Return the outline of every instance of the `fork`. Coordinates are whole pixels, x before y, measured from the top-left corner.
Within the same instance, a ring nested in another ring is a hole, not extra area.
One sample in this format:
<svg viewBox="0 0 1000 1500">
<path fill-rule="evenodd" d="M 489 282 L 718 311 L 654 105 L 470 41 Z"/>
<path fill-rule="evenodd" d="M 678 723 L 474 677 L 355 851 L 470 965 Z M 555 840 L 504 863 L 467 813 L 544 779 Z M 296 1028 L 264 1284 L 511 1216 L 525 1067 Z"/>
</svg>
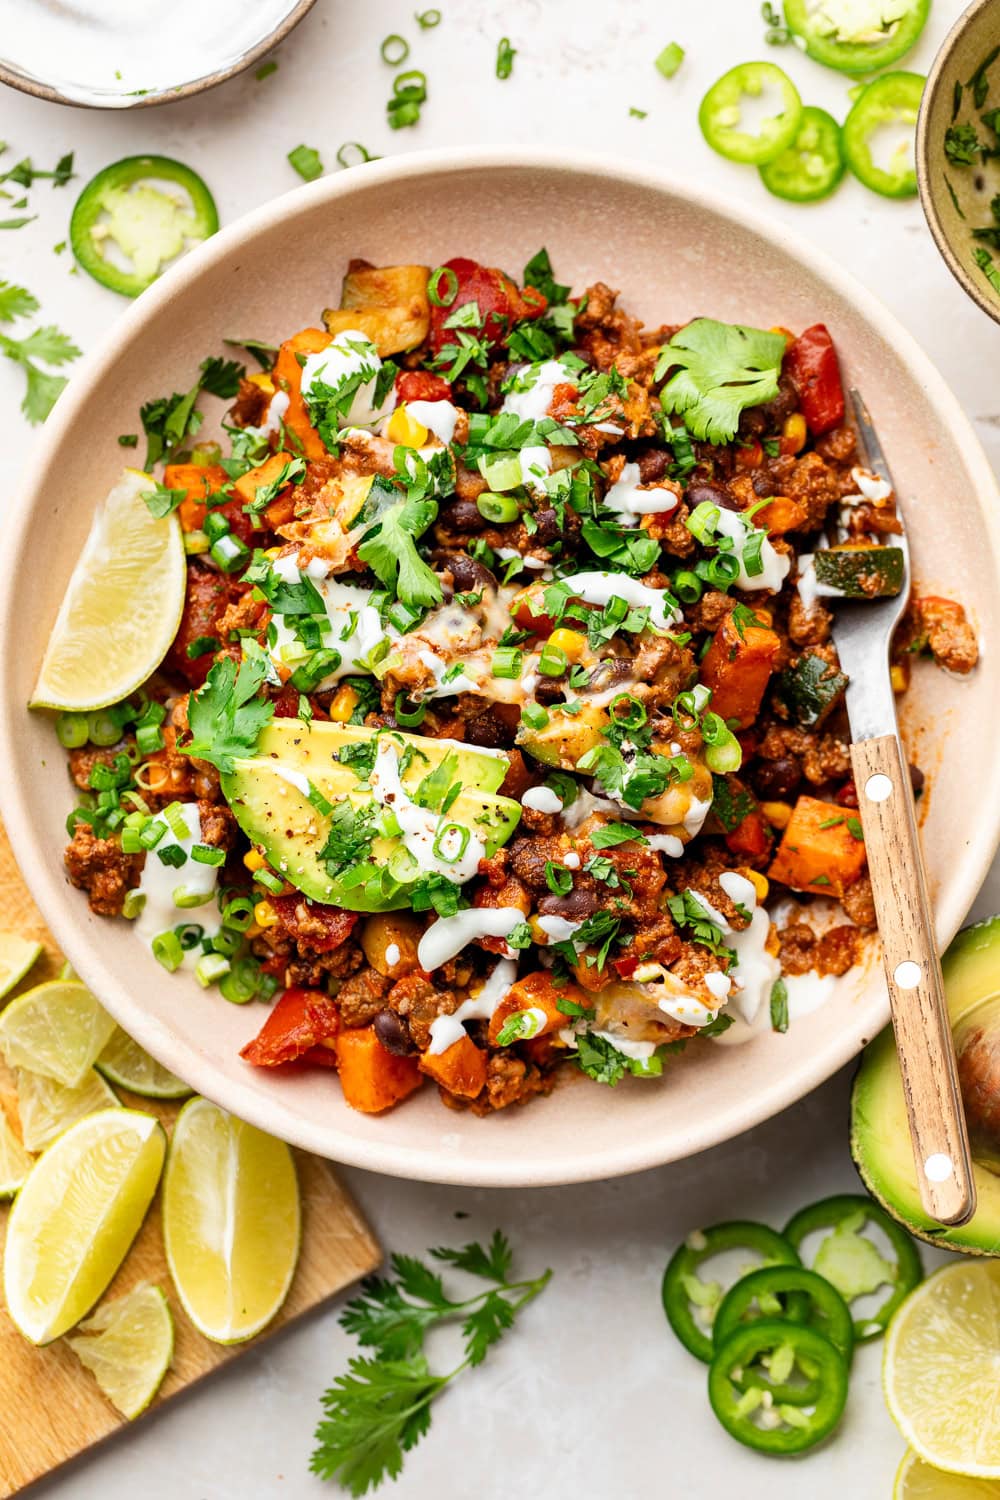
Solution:
<svg viewBox="0 0 1000 1500">
<path fill-rule="evenodd" d="M 911 580 L 909 549 L 898 495 L 895 512 L 904 532 L 892 541 L 903 552 L 903 586 L 897 596 L 868 601 L 836 602 L 832 635 L 843 671 L 849 675 L 846 702 L 852 737 L 851 758 L 868 860 L 921 1203 L 933 1220 L 947 1225 L 965 1222 L 975 1210 L 975 1190 L 940 962 L 936 947 L 908 767 L 900 741 L 888 658 L 892 635 L 907 605 Z M 866 407 L 857 390 L 851 392 L 862 460 L 866 467 L 892 486 L 890 472 Z"/>
</svg>

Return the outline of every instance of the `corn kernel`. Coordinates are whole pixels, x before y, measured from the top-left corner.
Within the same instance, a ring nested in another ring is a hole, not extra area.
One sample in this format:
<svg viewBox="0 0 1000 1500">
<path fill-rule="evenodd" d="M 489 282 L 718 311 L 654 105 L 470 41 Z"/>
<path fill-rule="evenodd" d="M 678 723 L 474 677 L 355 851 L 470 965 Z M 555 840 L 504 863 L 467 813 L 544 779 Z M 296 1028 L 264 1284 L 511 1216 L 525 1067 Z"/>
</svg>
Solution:
<svg viewBox="0 0 1000 1500">
<path fill-rule="evenodd" d="M 892 664 L 891 671 L 891 681 L 892 689 L 895 694 L 900 694 L 908 690 L 909 684 L 909 665 L 901 662 Z"/>
<path fill-rule="evenodd" d="M 280 554 L 281 549 L 278 547 L 273 547 L 269 549 L 266 549 L 264 555 L 269 560 L 275 560 Z"/>
<path fill-rule="evenodd" d="M 428 429 L 409 414 L 404 403 L 395 409 L 390 418 L 386 428 L 386 435 L 390 441 L 409 447 L 418 448 L 426 443 L 429 435 Z"/>
<path fill-rule="evenodd" d="M 254 906 L 254 918 L 257 925 L 261 928 L 268 928 L 277 924 L 278 914 L 269 900 L 262 900 Z"/>
<path fill-rule="evenodd" d="M 251 872 L 255 872 L 263 868 L 267 862 L 264 857 L 257 849 L 250 849 L 244 856 L 243 861 L 246 868 Z"/>
<path fill-rule="evenodd" d="M 758 903 L 763 903 L 767 898 L 769 891 L 769 882 L 763 874 L 753 869 L 744 867 L 740 872 L 754 887 L 757 897 Z"/>
<path fill-rule="evenodd" d="M 799 453 L 805 445 L 807 434 L 806 420 L 801 413 L 796 412 L 787 417 L 783 425 L 780 447 L 781 453 L 787 455 L 793 455 Z"/>
<path fill-rule="evenodd" d="M 248 377 L 250 382 L 269 395 L 274 394 L 275 389 L 271 374 L 264 372 L 253 374 Z"/>
<path fill-rule="evenodd" d="M 754 604 L 753 609 L 753 613 L 761 624 L 770 627 L 773 621 L 773 612 L 768 608 Z"/>
<path fill-rule="evenodd" d="M 786 328 L 780 325 L 773 325 L 769 331 L 773 333 L 782 335 L 789 343 L 794 342 L 794 335 Z"/>
<path fill-rule="evenodd" d="M 791 819 L 792 809 L 790 804 L 780 801 L 766 801 L 761 804 L 761 809 L 769 824 L 775 828 L 782 829 L 786 827 Z"/>
<path fill-rule="evenodd" d="M 579 662 L 587 646 L 587 637 L 580 632 L 565 628 L 557 628 L 549 638 L 550 645 L 562 650 L 570 661 Z"/>
<path fill-rule="evenodd" d="M 777 958 L 780 956 L 781 944 L 777 929 L 773 923 L 770 925 L 768 935 L 764 945 L 766 952 L 771 956 Z"/>
<path fill-rule="evenodd" d="M 330 719 L 335 722 L 344 723 L 349 721 L 359 701 L 358 693 L 351 687 L 344 684 L 337 692 L 331 702 L 329 710 Z"/>
</svg>

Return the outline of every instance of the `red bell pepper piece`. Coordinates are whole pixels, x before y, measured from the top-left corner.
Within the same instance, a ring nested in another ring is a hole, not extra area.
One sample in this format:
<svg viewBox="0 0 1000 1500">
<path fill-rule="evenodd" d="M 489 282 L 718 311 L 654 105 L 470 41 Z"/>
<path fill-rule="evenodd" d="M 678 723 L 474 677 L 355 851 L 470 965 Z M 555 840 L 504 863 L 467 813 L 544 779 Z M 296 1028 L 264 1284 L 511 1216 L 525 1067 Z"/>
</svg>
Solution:
<svg viewBox="0 0 1000 1500">
<path fill-rule="evenodd" d="M 289 936 L 313 952 L 321 953 L 331 951 L 340 946 L 350 935 L 359 919 L 357 913 L 345 911 L 338 907 L 308 902 L 304 896 L 296 892 L 292 894 L 269 896 L 269 901 L 278 913 L 283 927 Z"/>
<path fill-rule="evenodd" d="M 322 991 L 294 987 L 285 991 L 278 999 L 257 1036 L 241 1050 L 240 1056 L 257 1066 L 275 1066 L 302 1060 L 319 1061 L 328 1066 L 335 1066 L 334 1052 L 326 1044 L 334 1042 L 340 1028 L 339 1014 L 333 1000 Z M 313 1053 L 324 1053 L 320 1059 Z"/>
<path fill-rule="evenodd" d="M 825 325 L 820 323 L 804 331 L 787 349 L 784 362 L 786 373 L 790 376 L 799 394 L 800 408 L 812 436 L 822 435 L 844 422 L 845 403 L 837 356 L 833 341 Z"/>
<path fill-rule="evenodd" d="M 429 340 L 432 351 L 437 354 L 445 345 L 457 343 L 459 331 L 473 334 L 492 344 L 499 343 L 514 323 L 543 315 L 547 307 L 546 297 L 530 286 L 522 291 L 498 268 L 484 266 L 468 258 L 458 257 L 444 263 L 444 269 L 452 271 L 457 281 L 457 290 L 447 306 L 431 306 Z M 459 310 L 467 303 L 476 303 L 480 316 L 479 322 L 459 328 L 443 326 Z M 451 280 L 441 277 L 438 283 L 440 290 L 446 294 Z"/>
<path fill-rule="evenodd" d="M 397 375 L 395 385 L 398 402 L 422 401 L 426 402 L 449 401 L 452 395 L 450 383 L 442 377 L 429 371 L 416 370 L 401 372 Z"/>
<path fill-rule="evenodd" d="M 771 835 L 769 827 L 762 813 L 757 809 L 746 815 L 736 827 L 726 835 L 726 843 L 730 852 L 751 859 L 762 859 L 768 855 L 771 843 Z"/>
</svg>

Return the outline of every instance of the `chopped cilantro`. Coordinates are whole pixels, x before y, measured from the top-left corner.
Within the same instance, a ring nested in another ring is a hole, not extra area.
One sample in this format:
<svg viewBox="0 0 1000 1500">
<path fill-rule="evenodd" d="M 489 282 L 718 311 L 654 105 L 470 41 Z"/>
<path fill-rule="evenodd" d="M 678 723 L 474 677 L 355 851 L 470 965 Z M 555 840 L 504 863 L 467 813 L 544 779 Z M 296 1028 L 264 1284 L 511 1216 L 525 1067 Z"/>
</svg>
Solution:
<svg viewBox="0 0 1000 1500">
<path fill-rule="evenodd" d="M 191 695 L 189 702 L 189 722 L 192 738 L 183 748 L 188 755 L 211 762 L 224 773 L 233 771 L 235 758 L 252 755 L 262 729 L 273 717 L 273 704 L 256 696 L 266 677 L 269 663 L 258 647 L 258 652 L 244 659 L 238 670 L 232 658 L 227 656 L 214 663 L 203 686 Z"/>
<path fill-rule="evenodd" d="M 776 396 L 785 343 L 784 335 L 699 317 L 680 330 L 661 351 L 654 376 L 658 380 L 674 369 L 660 397 L 665 410 L 684 417 L 687 428 L 695 438 L 716 443 L 728 443 L 737 433 L 740 414 L 747 407 L 763 404 Z"/>
</svg>

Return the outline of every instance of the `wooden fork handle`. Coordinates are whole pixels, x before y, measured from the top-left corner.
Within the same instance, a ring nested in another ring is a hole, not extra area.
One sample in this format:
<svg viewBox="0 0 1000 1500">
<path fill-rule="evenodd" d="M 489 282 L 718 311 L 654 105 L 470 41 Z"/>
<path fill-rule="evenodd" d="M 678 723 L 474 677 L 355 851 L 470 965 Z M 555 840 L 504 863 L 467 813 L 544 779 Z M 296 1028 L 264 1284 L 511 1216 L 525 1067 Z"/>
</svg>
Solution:
<svg viewBox="0 0 1000 1500">
<path fill-rule="evenodd" d="M 975 1189 L 940 962 L 938 958 L 907 766 L 897 736 L 887 735 L 852 744 L 851 754 L 882 950 L 921 1202 L 927 1214 L 942 1224 L 959 1224 L 967 1220 L 975 1210 Z"/>
</svg>

